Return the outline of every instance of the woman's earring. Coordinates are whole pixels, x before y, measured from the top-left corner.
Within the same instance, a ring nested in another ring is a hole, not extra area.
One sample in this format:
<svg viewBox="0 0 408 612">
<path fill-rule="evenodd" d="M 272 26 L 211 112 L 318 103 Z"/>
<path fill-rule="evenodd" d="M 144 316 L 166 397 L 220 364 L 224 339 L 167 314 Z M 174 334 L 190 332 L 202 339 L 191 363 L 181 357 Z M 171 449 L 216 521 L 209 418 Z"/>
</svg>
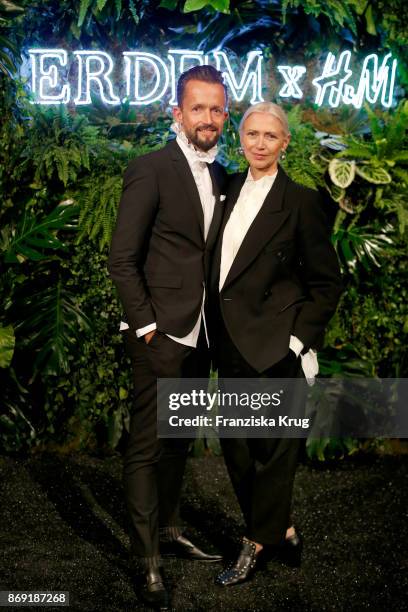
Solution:
<svg viewBox="0 0 408 612">
<path fill-rule="evenodd" d="M 285 160 L 286 156 L 286 152 L 283 148 L 283 150 L 281 150 L 280 154 L 280 158 L 282 161 Z"/>
<path fill-rule="evenodd" d="M 244 151 L 242 147 L 243 146 L 239 146 L 237 149 L 237 153 L 241 155 L 243 155 Z"/>
</svg>

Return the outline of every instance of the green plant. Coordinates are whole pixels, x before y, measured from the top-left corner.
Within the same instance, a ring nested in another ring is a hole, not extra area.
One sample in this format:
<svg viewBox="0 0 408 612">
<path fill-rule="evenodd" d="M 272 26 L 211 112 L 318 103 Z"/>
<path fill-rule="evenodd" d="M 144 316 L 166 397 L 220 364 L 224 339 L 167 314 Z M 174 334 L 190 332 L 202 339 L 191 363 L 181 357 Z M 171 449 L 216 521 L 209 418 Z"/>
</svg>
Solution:
<svg viewBox="0 0 408 612">
<path fill-rule="evenodd" d="M 10 76 L 16 72 L 16 67 L 20 58 L 18 46 L 17 42 L 9 35 L 12 31 L 11 25 L 13 20 L 24 12 L 24 8 L 20 4 L 6 0 L 0 0 L 0 71 L 4 73 L 5 75 Z"/>
<path fill-rule="evenodd" d="M 72 200 L 67 200 L 62 202 L 47 216 L 40 218 L 30 210 L 25 210 L 21 219 L 16 225 L 12 223 L 5 227 L 1 232 L 0 252 L 4 252 L 4 263 L 21 263 L 26 260 L 39 261 L 49 256 L 49 251 L 62 250 L 68 248 L 57 235 L 58 231 L 78 229 L 73 217 L 77 216 L 78 211 L 72 204 Z"/>
<path fill-rule="evenodd" d="M 71 116 L 64 106 L 60 105 L 57 109 L 45 109 L 34 107 L 31 112 L 31 118 L 30 127 L 32 135 L 22 152 L 21 156 L 24 160 L 22 166 L 25 170 L 29 165 L 34 164 L 34 183 L 38 185 L 58 179 L 66 186 L 70 182 L 75 182 L 81 170 L 90 170 L 90 158 L 92 153 L 96 151 L 99 144 L 97 128 L 88 124 L 86 117 L 79 115 Z"/>
<path fill-rule="evenodd" d="M 300 8 L 307 14 L 313 15 L 315 17 L 319 17 L 323 15 L 328 18 L 331 25 L 337 29 L 345 27 L 349 27 L 355 35 L 357 31 L 356 16 L 356 7 L 354 2 L 346 3 L 335 0 L 309 0 L 305 2 L 298 0 L 283 0 L 282 7 L 283 18 L 285 21 L 288 9 L 296 9 Z"/>
<path fill-rule="evenodd" d="M 12 77 L 18 68 L 22 40 L 25 48 L 47 44 L 64 48 L 108 48 L 119 54 L 129 46 L 166 52 L 170 40 L 174 48 L 227 49 L 240 61 L 255 45 L 264 52 L 266 74 L 286 57 L 308 64 L 326 51 L 353 47 L 383 53 L 388 47 L 399 60 L 399 96 L 408 80 L 403 52 L 407 37 L 404 19 L 408 5 L 398 0 L 372 3 L 358 0 L 346 2 L 255 0 L 207 1 L 163 0 L 160 4 L 146 0 L 37 0 L 12 4 L 25 9 L 5 14 L 6 1 L 0 2 L 0 113 L 1 273 L 0 282 L 0 383 L 3 399 L 0 415 L 0 446 L 9 451 L 57 442 L 70 448 L 114 448 L 127 424 L 131 403 L 130 367 L 124 353 L 118 327 L 122 311 L 106 272 L 107 252 L 120 194 L 123 171 L 131 158 L 166 144 L 172 119 L 160 102 L 146 110 L 128 103 L 107 107 L 95 98 L 91 107 L 50 108 L 29 104 L 23 81 Z M 316 109 L 301 101 L 287 105 L 292 138 L 283 167 L 294 180 L 327 193 L 323 203 L 329 216 L 334 212 L 333 240 L 343 266 L 345 291 L 337 312 L 328 329 L 326 346 L 319 356 L 322 376 L 405 376 L 408 370 L 406 343 L 408 324 L 406 275 L 407 183 L 406 103 L 401 103 L 397 110 Z M 239 150 L 238 124 L 245 105 L 231 103 L 231 116 L 219 148 L 219 158 L 231 173 L 248 167 Z M 361 447 L 360 441 L 325 439 L 307 448 L 321 458 L 344 456 Z"/>
<path fill-rule="evenodd" d="M 5 326 L 0 326 L 0 368 L 5 368 L 9 366 L 11 362 L 14 351 L 15 341 L 14 328 L 10 325 Z"/>
</svg>

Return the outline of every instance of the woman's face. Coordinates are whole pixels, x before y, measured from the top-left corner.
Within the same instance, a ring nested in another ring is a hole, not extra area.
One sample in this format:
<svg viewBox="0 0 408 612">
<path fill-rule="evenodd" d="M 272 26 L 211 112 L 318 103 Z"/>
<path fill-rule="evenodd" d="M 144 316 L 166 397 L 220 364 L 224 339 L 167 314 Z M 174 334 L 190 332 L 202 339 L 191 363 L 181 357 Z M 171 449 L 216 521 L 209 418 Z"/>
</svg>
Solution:
<svg viewBox="0 0 408 612">
<path fill-rule="evenodd" d="M 280 152 L 286 149 L 290 140 L 290 136 L 286 135 L 283 129 L 281 122 L 275 117 L 268 113 L 258 112 L 254 112 L 245 120 L 241 134 L 241 144 L 246 158 L 250 165 L 254 178 L 258 178 L 264 175 L 273 174 L 276 172 Z"/>
</svg>

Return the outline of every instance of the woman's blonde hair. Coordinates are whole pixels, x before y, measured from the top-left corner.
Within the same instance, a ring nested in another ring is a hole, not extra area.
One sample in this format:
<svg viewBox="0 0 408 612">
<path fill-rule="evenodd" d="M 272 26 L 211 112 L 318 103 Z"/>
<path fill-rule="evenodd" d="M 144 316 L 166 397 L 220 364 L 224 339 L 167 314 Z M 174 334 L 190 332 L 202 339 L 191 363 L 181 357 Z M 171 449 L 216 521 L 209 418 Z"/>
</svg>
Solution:
<svg viewBox="0 0 408 612">
<path fill-rule="evenodd" d="M 256 113 L 261 113 L 270 114 L 281 122 L 285 135 L 289 136 L 290 134 L 287 117 L 285 113 L 280 106 L 274 103 L 270 102 L 263 102 L 252 105 L 245 112 L 240 122 L 239 127 L 239 133 L 242 134 L 244 124 L 246 120 L 251 114 Z"/>
</svg>

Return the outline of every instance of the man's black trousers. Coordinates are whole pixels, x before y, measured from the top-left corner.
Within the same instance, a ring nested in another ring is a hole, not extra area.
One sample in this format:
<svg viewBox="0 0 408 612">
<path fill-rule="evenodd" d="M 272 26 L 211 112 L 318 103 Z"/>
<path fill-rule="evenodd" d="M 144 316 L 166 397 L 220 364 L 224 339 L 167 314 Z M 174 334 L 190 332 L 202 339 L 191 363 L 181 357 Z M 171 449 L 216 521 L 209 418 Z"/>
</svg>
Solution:
<svg viewBox="0 0 408 612">
<path fill-rule="evenodd" d="M 160 564 L 159 535 L 159 527 L 167 536 L 176 537 L 181 532 L 179 514 L 179 504 L 182 482 L 190 440 L 186 439 L 157 439 L 157 406 L 156 402 L 157 378 L 208 378 L 210 361 L 202 326 L 196 349 L 173 341 L 164 334 L 157 332 L 147 345 L 143 337 L 138 340 L 135 333 L 128 330 L 124 332 L 125 345 L 132 362 L 134 390 L 134 404 L 130 422 L 130 430 L 124 457 L 124 483 L 126 500 L 131 523 L 131 542 L 134 555 L 147 566 L 153 567 Z"/>
</svg>

